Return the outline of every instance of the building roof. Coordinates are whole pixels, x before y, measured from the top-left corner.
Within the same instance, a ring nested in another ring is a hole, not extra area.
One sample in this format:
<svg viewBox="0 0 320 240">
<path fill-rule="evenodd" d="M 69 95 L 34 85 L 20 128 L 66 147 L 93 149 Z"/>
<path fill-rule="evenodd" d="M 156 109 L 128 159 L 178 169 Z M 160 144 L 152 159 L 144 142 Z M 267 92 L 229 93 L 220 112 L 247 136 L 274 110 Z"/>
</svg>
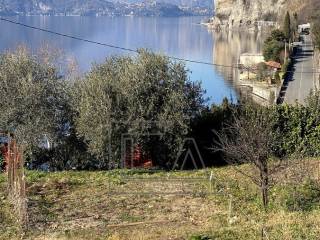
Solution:
<svg viewBox="0 0 320 240">
<path fill-rule="evenodd" d="M 277 62 L 273 61 L 272 61 L 265 62 L 266 65 L 273 68 L 281 69 L 281 64 Z"/>
<path fill-rule="evenodd" d="M 309 28 L 310 29 L 311 28 L 311 24 L 309 23 L 304 24 L 298 25 L 299 30 L 301 28 Z"/>
</svg>

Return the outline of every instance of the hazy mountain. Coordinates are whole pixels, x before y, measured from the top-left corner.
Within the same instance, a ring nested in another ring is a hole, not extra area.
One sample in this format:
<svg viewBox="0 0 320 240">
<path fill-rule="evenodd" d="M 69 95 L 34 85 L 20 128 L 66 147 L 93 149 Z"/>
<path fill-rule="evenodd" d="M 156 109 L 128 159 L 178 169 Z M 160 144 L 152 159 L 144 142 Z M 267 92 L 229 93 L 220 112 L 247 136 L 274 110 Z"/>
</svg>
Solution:
<svg viewBox="0 0 320 240">
<path fill-rule="evenodd" d="M 212 0 L 89 0 L 28 0 L 0 0 L 0 15 L 11 15 L 15 14 L 26 15 L 110 15 L 114 16 L 121 15 L 157 16 L 174 16 L 206 14 L 206 10 L 209 14 L 211 8 L 207 4 Z"/>
<path fill-rule="evenodd" d="M 167 3 L 172 4 L 179 6 L 196 7 L 202 7 L 213 8 L 213 0 L 111 0 L 109 1 L 116 2 L 121 2 L 132 3 L 151 2 Z"/>
<path fill-rule="evenodd" d="M 31 0 L 27 1 L 23 0 L 0 0 L 0 9 L 3 11 L 7 11 L 26 14 L 45 14 L 58 13 L 81 14 L 85 14 L 91 11 L 101 11 L 110 10 L 114 9 L 114 3 L 104 0 L 92 0 L 88 1 L 84 0 Z"/>
</svg>

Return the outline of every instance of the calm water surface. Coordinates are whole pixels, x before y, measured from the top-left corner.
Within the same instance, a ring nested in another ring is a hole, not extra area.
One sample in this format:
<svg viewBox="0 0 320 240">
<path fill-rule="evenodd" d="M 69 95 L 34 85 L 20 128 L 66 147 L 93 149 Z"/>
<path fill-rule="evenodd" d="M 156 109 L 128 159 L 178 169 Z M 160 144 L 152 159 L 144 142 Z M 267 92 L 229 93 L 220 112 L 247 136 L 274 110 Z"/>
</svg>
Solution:
<svg viewBox="0 0 320 240">
<path fill-rule="evenodd" d="M 162 18 L 148 18 L 118 17 L 114 18 L 104 17 L 44 17 L 39 16 L 35 17 L 15 17 L 11 19 L 31 25 L 91 40 L 133 49 L 146 48 L 176 57 L 227 65 L 236 64 L 240 54 L 244 52 L 256 52 L 261 50 L 261 37 L 257 34 L 231 33 L 212 33 L 205 27 L 197 24 L 203 19 L 196 17 Z M 56 48 L 63 49 L 64 53 L 75 58 L 82 72 L 88 71 L 94 61 L 99 63 L 112 54 L 131 54 L 123 51 L 66 38 L 17 26 L 4 22 L 0 22 L 1 33 L 0 38 L 0 51 L 2 52 L 23 44 L 32 49 L 36 49 L 45 44 L 49 44 Z M 212 67 L 208 65 L 185 63 L 190 72 L 190 79 L 196 81 L 201 81 L 204 89 L 211 102 L 220 103 L 224 97 L 237 97 L 236 84 L 236 73 L 233 69 Z"/>
</svg>

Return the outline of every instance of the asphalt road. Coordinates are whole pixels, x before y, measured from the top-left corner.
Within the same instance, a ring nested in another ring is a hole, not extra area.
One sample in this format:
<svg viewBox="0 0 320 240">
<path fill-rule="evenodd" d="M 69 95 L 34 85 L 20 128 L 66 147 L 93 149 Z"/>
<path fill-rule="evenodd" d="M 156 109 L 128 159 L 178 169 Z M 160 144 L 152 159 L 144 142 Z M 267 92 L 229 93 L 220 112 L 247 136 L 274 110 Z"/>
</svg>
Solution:
<svg viewBox="0 0 320 240">
<path fill-rule="evenodd" d="M 304 104 L 306 99 L 312 90 L 319 86 L 319 82 L 317 76 L 315 72 L 314 59 L 314 47 L 312 43 L 311 37 L 305 35 L 303 36 L 304 42 L 303 40 L 303 45 L 298 51 L 295 57 L 294 57 L 293 73 L 289 75 L 288 80 L 287 78 L 285 83 L 286 87 L 284 95 L 284 102 L 290 104 L 294 104 L 297 100 L 299 104 Z"/>
</svg>

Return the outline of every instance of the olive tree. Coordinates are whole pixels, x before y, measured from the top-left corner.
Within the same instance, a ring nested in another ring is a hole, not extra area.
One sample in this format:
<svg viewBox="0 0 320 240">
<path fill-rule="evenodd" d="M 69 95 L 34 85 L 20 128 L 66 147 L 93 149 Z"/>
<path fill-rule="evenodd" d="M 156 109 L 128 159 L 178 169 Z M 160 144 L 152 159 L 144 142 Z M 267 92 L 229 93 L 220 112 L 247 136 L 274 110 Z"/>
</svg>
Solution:
<svg viewBox="0 0 320 240">
<path fill-rule="evenodd" d="M 78 134 L 87 141 L 90 151 L 98 157 L 102 168 L 115 167 L 119 166 L 119 161 L 121 157 L 121 141 L 123 134 L 127 134 L 134 138 L 137 143 L 141 144 L 143 148 L 156 149 L 157 164 L 164 165 L 174 158 L 183 141 L 183 137 L 187 134 L 190 120 L 197 115 L 203 106 L 202 89 L 198 83 L 194 83 L 189 80 L 185 66 L 180 62 L 171 61 L 165 56 L 152 53 L 142 49 L 136 57 L 122 56 L 114 56 L 107 59 L 104 63 L 95 65 L 85 78 L 75 83 L 73 103 L 77 112 L 76 127 Z M 152 134 L 158 135 L 159 139 L 153 140 L 149 139 Z"/>
<path fill-rule="evenodd" d="M 0 92 L 1 98 L 0 125 L 1 131 L 13 133 L 19 144 L 26 150 L 31 150 L 32 147 L 41 145 L 41 142 L 46 138 L 54 141 L 58 133 L 63 127 L 64 115 L 64 111 L 68 96 L 65 83 L 59 75 L 53 65 L 44 62 L 39 58 L 30 54 L 26 48 L 20 47 L 15 52 L 10 52 L 0 55 Z"/>
</svg>

